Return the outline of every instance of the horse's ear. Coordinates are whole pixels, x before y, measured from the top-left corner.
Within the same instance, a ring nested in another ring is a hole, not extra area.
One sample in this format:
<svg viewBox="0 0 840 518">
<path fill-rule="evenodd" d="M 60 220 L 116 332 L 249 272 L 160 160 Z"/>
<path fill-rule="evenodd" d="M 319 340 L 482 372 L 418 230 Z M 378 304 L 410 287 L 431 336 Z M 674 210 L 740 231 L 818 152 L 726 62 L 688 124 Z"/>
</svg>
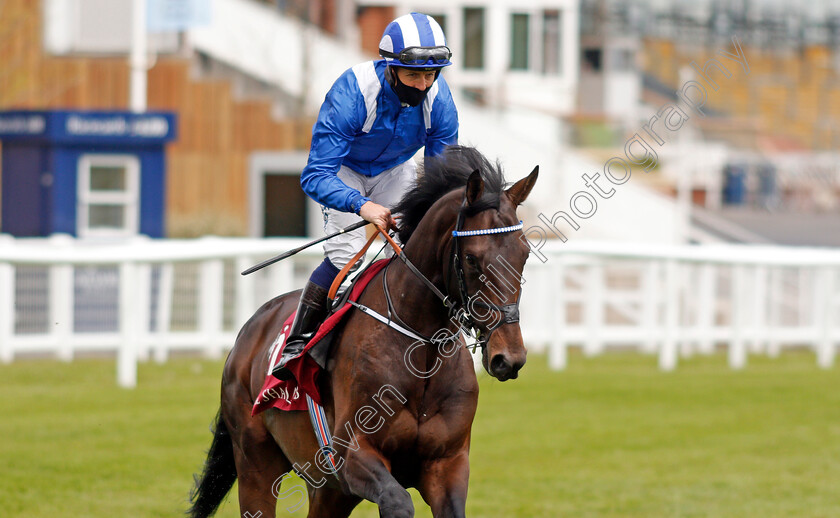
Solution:
<svg viewBox="0 0 840 518">
<path fill-rule="evenodd" d="M 538 176 L 539 166 L 536 166 L 528 176 L 518 181 L 504 192 L 516 207 L 525 201 L 534 186 Z"/>
<path fill-rule="evenodd" d="M 484 182 L 478 169 L 476 169 L 471 174 L 468 179 L 466 187 L 466 200 L 468 206 L 473 204 L 482 197 L 484 189 Z"/>
</svg>

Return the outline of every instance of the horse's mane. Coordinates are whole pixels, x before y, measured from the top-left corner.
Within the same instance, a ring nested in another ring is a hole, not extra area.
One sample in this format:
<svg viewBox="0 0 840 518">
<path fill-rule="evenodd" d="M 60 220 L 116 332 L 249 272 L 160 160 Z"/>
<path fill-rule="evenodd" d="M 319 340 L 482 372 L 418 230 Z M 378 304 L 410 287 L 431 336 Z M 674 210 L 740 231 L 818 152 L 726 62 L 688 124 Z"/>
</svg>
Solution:
<svg viewBox="0 0 840 518">
<path fill-rule="evenodd" d="M 440 156 L 426 158 L 416 184 L 406 193 L 398 204 L 393 208 L 392 212 L 401 214 L 399 236 L 402 243 L 406 243 L 426 213 L 435 202 L 448 192 L 465 186 L 470 175 L 475 169 L 479 170 L 484 182 L 484 193 L 482 198 L 464 211 L 467 216 L 492 208 L 498 209 L 500 201 L 499 197 L 505 185 L 505 181 L 500 163 L 493 164 L 475 148 L 462 146 L 448 146 Z"/>
</svg>

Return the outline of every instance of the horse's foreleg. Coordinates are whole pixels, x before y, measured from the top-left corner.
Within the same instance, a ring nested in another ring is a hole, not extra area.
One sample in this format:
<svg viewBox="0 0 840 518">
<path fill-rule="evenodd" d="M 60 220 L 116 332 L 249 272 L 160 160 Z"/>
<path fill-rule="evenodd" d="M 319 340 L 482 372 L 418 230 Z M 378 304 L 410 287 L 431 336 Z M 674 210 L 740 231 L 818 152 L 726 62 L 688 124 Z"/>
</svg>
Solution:
<svg viewBox="0 0 840 518">
<path fill-rule="evenodd" d="M 418 490 L 429 505 L 435 518 L 465 518 L 465 511 L 469 473 L 469 465 L 468 452 L 465 450 L 455 456 L 427 461 L 422 466 L 422 473 Z"/>
<path fill-rule="evenodd" d="M 381 518 L 412 518 L 414 514 L 414 508 L 411 497 L 404 487 L 399 484 L 389 471 L 389 467 L 384 458 L 376 451 L 362 447 L 346 459 L 347 465 L 342 468 L 341 472 L 344 483 L 349 491 L 353 494 L 373 502 L 378 505 Z"/>
</svg>

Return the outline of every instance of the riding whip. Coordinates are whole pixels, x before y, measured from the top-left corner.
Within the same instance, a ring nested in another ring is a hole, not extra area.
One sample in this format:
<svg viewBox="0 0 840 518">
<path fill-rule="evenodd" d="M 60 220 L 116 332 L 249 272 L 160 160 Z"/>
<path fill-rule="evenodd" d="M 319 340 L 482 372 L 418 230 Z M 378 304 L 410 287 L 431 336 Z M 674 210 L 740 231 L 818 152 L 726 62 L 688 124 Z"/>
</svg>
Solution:
<svg viewBox="0 0 840 518">
<path fill-rule="evenodd" d="M 363 220 L 344 228 L 334 233 L 312 241 L 300 247 L 288 251 L 274 257 L 266 260 L 243 271 L 241 275 L 247 275 L 296 254 L 301 251 L 311 246 L 340 235 L 363 227 L 370 222 Z"/>
</svg>

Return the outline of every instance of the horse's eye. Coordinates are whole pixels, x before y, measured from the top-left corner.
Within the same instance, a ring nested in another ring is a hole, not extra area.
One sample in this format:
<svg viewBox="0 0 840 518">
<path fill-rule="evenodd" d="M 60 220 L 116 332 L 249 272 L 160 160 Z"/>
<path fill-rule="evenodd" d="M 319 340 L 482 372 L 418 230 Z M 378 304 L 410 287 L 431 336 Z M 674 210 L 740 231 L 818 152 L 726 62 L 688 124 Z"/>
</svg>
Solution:
<svg viewBox="0 0 840 518">
<path fill-rule="evenodd" d="M 475 256 L 471 255 L 472 254 L 467 254 L 465 257 L 466 264 L 470 267 L 474 269 L 480 269 L 478 262 L 478 261 Z"/>
</svg>

